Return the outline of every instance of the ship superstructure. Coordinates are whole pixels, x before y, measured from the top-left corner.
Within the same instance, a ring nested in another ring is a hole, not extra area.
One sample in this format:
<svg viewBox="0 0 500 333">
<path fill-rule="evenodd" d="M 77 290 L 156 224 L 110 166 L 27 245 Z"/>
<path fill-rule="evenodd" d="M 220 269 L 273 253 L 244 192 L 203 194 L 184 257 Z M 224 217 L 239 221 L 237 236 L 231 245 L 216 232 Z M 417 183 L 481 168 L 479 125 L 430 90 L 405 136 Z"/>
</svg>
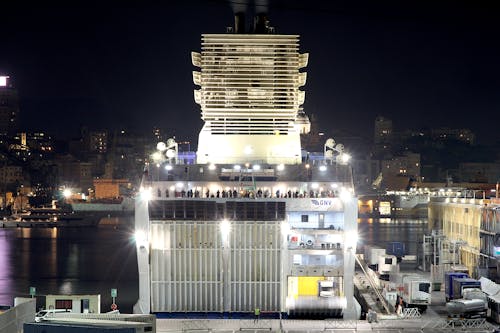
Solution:
<svg viewBox="0 0 500 333">
<path fill-rule="evenodd" d="M 201 106 L 201 115 L 205 124 L 199 135 L 197 159 L 198 163 L 240 163 L 242 159 L 273 163 L 301 163 L 300 135 L 301 127 L 296 121 L 305 97 L 305 92 L 298 89 L 306 83 L 306 73 L 298 71 L 307 66 L 308 54 L 299 54 L 299 35 L 274 35 L 271 28 L 257 22 L 257 26 L 264 26 L 262 34 L 254 33 L 202 34 L 202 53 L 192 52 L 192 63 L 201 69 L 193 72 L 193 82 L 201 88 L 194 90 L 195 101 Z M 265 20 L 264 16 L 259 16 L 258 20 Z"/>
<path fill-rule="evenodd" d="M 297 69 L 306 65 L 307 57 L 298 54 L 298 36 L 276 35 L 267 27 L 250 34 L 202 35 L 202 54 L 193 53 L 193 63 L 202 69 L 201 74 L 194 74 L 195 81 L 201 88 L 195 94 L 196 101 L 200 104 L 205 125 L 201 131 L 196 164 L 186 164 L 179 157 L 174 139 L 158 145 L 157 162 L 149 164 L 141 192 L 136 201 L 135 218 L 140 287 L 139 299 L 133 311 L 141 313 L 162 313 L 168 316 L 190 313 L 217 314 L 227 316 L 244 316 L 258 311 L 296 317 L 314 317 L 355 319 L 357 315 L 353 284 L 357 231 L 357 202 L 353 190 L 352 173 L 342 146 L 330 139 L 325 142 L 324 160 L 302 160 L 298 123 L 304 123 L 304 115 L 298 115 L 304 94 L 296 89 L 306 81 Z M 236 27 L 233 32 L 242 31 Z"/>
</svg>

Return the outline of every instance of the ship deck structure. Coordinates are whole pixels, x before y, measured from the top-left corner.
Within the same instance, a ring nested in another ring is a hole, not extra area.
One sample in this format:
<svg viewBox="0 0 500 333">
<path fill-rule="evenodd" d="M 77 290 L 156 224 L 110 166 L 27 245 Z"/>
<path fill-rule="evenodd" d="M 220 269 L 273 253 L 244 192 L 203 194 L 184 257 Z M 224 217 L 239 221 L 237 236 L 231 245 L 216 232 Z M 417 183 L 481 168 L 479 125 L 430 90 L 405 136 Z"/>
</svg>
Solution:
<svg viewBox="0 0 500 333">
<path fill-rule="evenodd" d="M 133 311 L 141 313 L 156 313 L 171 317 L 188 313 L 228 317 L 254 316 L 254 312 L 300 318 L 335 318 L 354 319 L 359 317 L 360 308 L 354 298 L 353 285 L 357 232 L 357 200 L 354 193 L 351 168 L 344 147 L 331 139 L 325 141 L 323 160 L 310 161 L 303 155 L 299 135 L 308 131 L 310 123 L 302 108 L 306 94 L 300 88 L 306 84 L 306 73 L 301 70 L 307 65 L 308 55 L 299 53 L 299 35 L 276 35 L 263 13 L 256 16 L 254 30 L 246 31 L 243 13 L 236 13 L 235 27 L 226 34 L 203 34 L 201 52 L 192 52 L 192 63 L 201 70 L 193 72 L 195 102 L 201 106 L 201 117 L 205 123 L 200 132 L 195 164 L 181 159 L 174 138 L 159 144 L 156 160 L 148 165 L 142 185 L 141 195 L 136 199 L 135 220 L 140 284 L 138 301 Z"/>
</svg>

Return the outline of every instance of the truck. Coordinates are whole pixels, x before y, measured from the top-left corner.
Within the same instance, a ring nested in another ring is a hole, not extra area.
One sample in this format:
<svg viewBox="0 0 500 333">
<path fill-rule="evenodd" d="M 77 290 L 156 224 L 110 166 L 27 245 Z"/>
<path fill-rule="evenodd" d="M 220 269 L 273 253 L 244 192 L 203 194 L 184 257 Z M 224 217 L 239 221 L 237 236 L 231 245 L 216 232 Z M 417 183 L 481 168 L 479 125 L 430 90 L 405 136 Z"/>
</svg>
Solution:
<svg viewBox="0 0 500 333">
<path fill-rule="evenodd" d="M 445 272 L 444 278 L 445 282 L 445 296 L 446 302 L 450 301 L 452 299 L 457 298 L 461 298 L 459 297 L 454 297 L 453 292 L 453 279 L 458 278 L 467 278 L 469 277 L 467 273 L 458 272 L 454 271 L 448 271 L 450 272 Z"/>
<path fill-rule="evenodd" d="M 402 258 L 406 255 L 405 244 L 401 242 L 389 242 L 386 247 L 386 253 L 389 255 L 393 255 L 397 257 L 398 262 L 401 262 Z"/>
<path fill-rule="evenodd" d="M 385 249 L 371 246 L 366 246 L 365 249 L 364 258 L 366 263 L 372 270 L 377 271 L 378 261 L 379 263 L 379 257 L 386 254 L 386 250 Z"/>
<path fill-rule="evenodd" d="M 453 278 L 453 286 L 449 296 L 449 300 L 458 299 L 464 298 L 464 290 L 466 289 L 470 289 L 481 290 L 481 282 L 472 278 L 468 278 L 464 277 L 465 278 Z"/>
<path fill-rule="evenodd" d="M 378 259 L 377 272 L 380 279 L 383 280 L 389 281 L 390 279 L 390 275 L 398 272 L 397 258 L 393 255 L 381 255 Z"/>
<path fill-rule="evenodd" d="M 469 287 L 469 284 L 467 288 L 462 289 L 462 298 L 458 299 L 453 299 L 446 303 L 446 309 L 450 318 L 466 318 L 470 319 L 477 318 L 484 318 L 487 316 L 488 304 L 488 300 L 487 296 L 480 288 L 474 287 Z"/>
<path fill-rule="evenodd" d="M 427 308 L 431 303 L 431 292 L 430 288 L 431 284 L 429 280 L 414 273 L 398 273 L 390 275 L 390 286 L 397 291 L 398 298 L 402 298 L 404 307 L 411 308 L 418 308 L 421 313 L 425 312 Z"/>
<path fill-rule="evenodd" d="M 481 318 L 485 318 L 487 315 L 487 302 L 483 300 L 479 299 L 455 299 L 447 302 L 445 306 L 447 311 L 450 318 L 465 318 L 470 319 Z"/>
</svg>

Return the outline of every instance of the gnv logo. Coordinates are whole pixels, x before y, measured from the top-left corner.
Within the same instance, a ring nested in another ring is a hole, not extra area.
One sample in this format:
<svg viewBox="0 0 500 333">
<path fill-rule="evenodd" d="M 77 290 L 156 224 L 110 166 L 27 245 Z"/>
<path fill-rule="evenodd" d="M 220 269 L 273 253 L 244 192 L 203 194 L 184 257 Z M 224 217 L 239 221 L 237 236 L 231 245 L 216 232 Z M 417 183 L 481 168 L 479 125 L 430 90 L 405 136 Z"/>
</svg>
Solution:
<svg viewBox="0 0 500 333">
<path fill-rule="evenodd" d="M 311 199 L 311 201 L 312 205 L 316 206 L 327 207 L 325 206 L 330 206 L 332 205 L 332 201 L 331 200 L 321 199 Z"/>
</svg>

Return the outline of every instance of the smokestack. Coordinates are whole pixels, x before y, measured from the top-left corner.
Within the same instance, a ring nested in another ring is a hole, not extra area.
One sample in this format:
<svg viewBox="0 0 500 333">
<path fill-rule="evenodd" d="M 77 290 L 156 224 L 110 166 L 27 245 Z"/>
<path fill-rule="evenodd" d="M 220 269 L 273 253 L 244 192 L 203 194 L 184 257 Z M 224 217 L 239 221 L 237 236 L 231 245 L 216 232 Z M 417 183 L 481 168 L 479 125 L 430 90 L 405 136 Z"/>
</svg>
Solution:
<svg viewBox="0 0 500 333">
<path fill-rule="evenodd" d="M 264 34 L 268 33 L 269 23 L 266 13 L 258 13 L 255 18 L 254 25 L 254 33 L 259 34 Z"/>
<path fill-rule="evenodd" d="M 269 26 L 269 22 L 267 17 L 268 9 L 268 0 L 254 0 L 255 10 L 256 15 L 254 21 L 254 33 L 259 34 L 266 34 L 270 32 Z"/>
<path fill-rule="evenodd" d="M 238 34 L 242 34 L 245 33 L 245 16 L 244 12 L 238 12 L 236 13 L 235 14 L 235 21 L 234 32 Z"/>
</svg>

